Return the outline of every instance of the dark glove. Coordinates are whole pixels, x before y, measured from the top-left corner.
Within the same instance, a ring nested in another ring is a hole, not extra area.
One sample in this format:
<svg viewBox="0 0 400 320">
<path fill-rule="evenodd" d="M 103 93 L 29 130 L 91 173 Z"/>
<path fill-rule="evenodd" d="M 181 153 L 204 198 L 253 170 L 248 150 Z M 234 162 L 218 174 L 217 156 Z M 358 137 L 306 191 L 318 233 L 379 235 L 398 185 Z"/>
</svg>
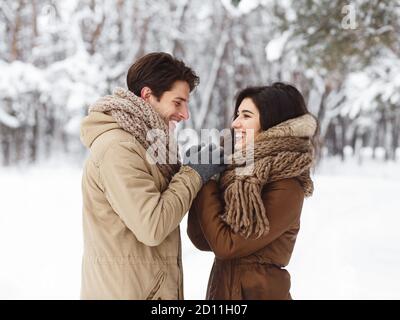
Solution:
<svg viewBox="0 0 400 320">
<path fill-rule="evenodd" d="M 198 172 L 202 179 L 203 183 L 207 182 L 213 175 L 220 173 L 225 170 L 226 166 L 224 163 L 224 149 L 214 144 L 207 145 L 199 145 L 193 146 L 186 151 L 183 160 L 183 165 L 186 165 Z"/>
</svg>

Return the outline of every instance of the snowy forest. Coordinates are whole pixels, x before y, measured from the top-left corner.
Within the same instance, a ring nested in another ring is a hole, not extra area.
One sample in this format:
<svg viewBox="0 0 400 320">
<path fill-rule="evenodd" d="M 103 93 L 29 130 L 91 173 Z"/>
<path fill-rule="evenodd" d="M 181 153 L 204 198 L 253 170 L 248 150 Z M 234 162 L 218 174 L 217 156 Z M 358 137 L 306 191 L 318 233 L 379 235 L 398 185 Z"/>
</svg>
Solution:
<svg viewBox="0 0 400 320">
<path fill-rule="evenodd" d="M 235 97 L 240 89 L 250 85 L 266 85 L 278 80 L 293 83 L 303 94 L 310 110 L 320 121 L 321 160 L 313 174 L 315 194 L 304 202 L 300 231 L 288 270 L 291 275 L 291 294 L 294 299 L 400 299 L 400 275 L 399 191 L 400 177 L 400 0 L 83 0 L 0 0 L 0 234 L 0 299 L 79 299 L 83 248 L 82 215 L 82 167 L 87 151 L 80 141 L 80 122 L 87 113 L 89 105 L 118 86 L 126 87 L 126 71 L 136 59 L 149 52 L 158 51 L 168 52 L 183 60 L 197 72 L 201 82 L 191 96 L 189 105 L 191 116 L 189 120 L 179 124 L 178 129 L 223 129 L 231 125 Z M 185 299 L 204 299 L 215 254 L 197 250 L 186 235 L 187 217 L 181 222 L 182 252 Z"/>
<path fill-rule="evenodd" d="M 154 51 L 168 52 L 183 60 L 200 75 L 200 84 L 190 100 L 191 118 L 183 126 L 199 130 L 203 128 L 225 128 L 231 124 L 234 99 L 238 90 L 246 86 L 266 84 L 279 80 L 295 84 L 305 96 L 309 109 L 320 120 L 320 132 L 324 157 L 335 156 L 345 160 L 347 155 L 356 157 L 362 162 L 363 157 L 377 158 L 388 161 L 400 159 L 400 2 L 396 0 L 279 0 L 178 0 L 164 1 L 142 0 L 1 0 L 0 8 L 0 165 L 5 166 L 36 163 L 57 154 L 68 154 L 80 159 L 85 151 L 79 140 L 79 124 L 89 105 L 102 95 L 110 93 L 115 86 L 125 86 L 126 73 L 130 65 L 143 54 Z"/>
</svg>

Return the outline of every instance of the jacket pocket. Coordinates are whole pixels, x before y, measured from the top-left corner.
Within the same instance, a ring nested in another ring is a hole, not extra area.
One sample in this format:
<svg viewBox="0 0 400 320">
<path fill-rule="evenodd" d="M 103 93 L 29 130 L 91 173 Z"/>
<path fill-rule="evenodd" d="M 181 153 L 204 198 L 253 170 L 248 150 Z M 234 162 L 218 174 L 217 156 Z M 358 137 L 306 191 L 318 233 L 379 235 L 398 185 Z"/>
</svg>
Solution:
<svg viewBox="0 0 400 320">
<path fill-rule="evenodd" d="M 166 277 L 167 276 L 165 271 L 164 270 L 160 270 L 156 275 L 151 283 L 149 287 L 145 292 L 144 299 L 147 300 L 152 300 L 157 299 L 158 295 L 159 297 L 160 290 L 162 286 L 165 281 Z"/>
</svg>

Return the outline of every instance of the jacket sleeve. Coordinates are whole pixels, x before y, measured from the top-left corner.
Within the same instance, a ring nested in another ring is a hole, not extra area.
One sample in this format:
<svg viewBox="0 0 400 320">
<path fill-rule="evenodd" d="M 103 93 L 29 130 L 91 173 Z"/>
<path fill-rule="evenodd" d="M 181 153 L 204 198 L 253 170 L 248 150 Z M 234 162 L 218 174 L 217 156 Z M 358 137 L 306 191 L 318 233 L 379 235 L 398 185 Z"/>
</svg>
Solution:
<svg viewBox="0 0 400 320">
<path fill-rule="evenodd" d="M 200 226 L 199 221 L 197 214 L 197 211 L 192 208 L 191 208 L 188 215 L 187 226 L 187 234 L 189 238 L 196 248 L 202 251 L 212 251 L 206 239 Z"/>
<path fill-rule="evenodd" d="M 194 170 L 186 166 L 182 166 L 179 171 L 171 180 L 166 190 L 161 193 L 155 185 L 154 178 L 150 173 L 143 158 L 136 152 L 131 142 L 121 143 L 115 144 L 107 150 L 99 167 L 100 180 L 103 184 L 104 192 L 114 211 L 118 214 L 125 224 L 135 235 L 139 241 L 149 246 L 157 246 L 177 227 L 188 210 L 192 202 L 202 185 L 201 178 Z"/>
<path fill-rule="evenodd" d="M 222 221 L 220 217 L 224 210 L 224 203 L 215 181 L 210 181 L 206 183 L 198 194 L 192 206 L 192 210 L 196 211 L 200 226 L 206 240 L 217 258 L 222 259 L 228 259 L 244 257 L 256 252 L 269 244 L 291 228 L 292 225 L 298 220 L 300 215 L 304 197 L 303 191 L 299 183 L 294 179 L 287 179 L 267 184 L 264 188 L 262 198 L 270 224 L 270 231 L 265 235 L 257 239 L 253 237 L 246 239 L 239 234 L 234 233 L 226 223 Z"/>
</svg>

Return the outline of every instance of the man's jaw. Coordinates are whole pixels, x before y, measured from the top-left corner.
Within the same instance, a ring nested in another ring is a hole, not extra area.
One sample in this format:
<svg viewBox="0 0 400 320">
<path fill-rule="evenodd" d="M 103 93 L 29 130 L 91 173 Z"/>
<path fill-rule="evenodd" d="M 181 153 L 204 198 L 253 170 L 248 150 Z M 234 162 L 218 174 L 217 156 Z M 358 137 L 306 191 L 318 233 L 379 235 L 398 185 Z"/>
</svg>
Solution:
<svg viewBox="0 0 400 320">
<path fill-rule="evenodd" d="M 169 121 L 168 125 L 170 130 L 173 131 L 176 129 L 177 121 Z"/>
<path fill-rule="evenodd" d="M 170 117 L 168 120 L 168 125 L 170 130 L 174 131 L 175 130 L 177 125 L 180 121 L 181 120 L 174 117 Z"/>
</svg>

